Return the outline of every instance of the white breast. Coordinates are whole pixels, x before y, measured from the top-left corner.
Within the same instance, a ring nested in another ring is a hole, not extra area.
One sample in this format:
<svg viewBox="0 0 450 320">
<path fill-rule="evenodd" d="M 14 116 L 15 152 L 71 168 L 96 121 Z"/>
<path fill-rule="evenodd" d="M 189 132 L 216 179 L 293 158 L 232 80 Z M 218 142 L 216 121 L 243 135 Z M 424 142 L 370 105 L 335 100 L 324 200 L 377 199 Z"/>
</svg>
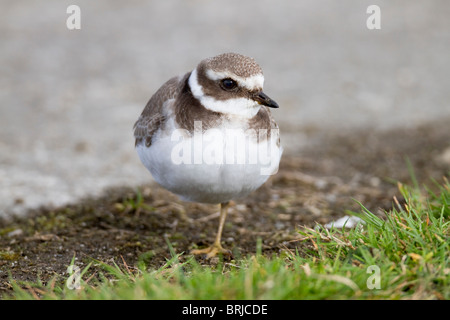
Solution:
<svg viewBox="0 0 450 320">
<path fill-rule="evenodd" d="M 181 129 L 163 132 L 157 132 L 149 149 L 142 144 L 137 146 L 137 151 L 142 162 L 152 174 L 156 181 L 165 188 L 180 196 L 183 200 L 207 203 L 220 203 L 244 196 L 260 187 L 268 178 L 272 174 L 277 173 L 282 150 L 277 144 L 278 136 L 276 131 L 272 132 L 271 137 L 261 143 L 257 143 L 249 134 L 255 132 L 240 130 L 242 124 L 226 122 L 218 129 L 211 129 L 202 134 L 198 123 L 195 124 L 195 131 L 192 136 L 186 131 Z"/>
</svg>

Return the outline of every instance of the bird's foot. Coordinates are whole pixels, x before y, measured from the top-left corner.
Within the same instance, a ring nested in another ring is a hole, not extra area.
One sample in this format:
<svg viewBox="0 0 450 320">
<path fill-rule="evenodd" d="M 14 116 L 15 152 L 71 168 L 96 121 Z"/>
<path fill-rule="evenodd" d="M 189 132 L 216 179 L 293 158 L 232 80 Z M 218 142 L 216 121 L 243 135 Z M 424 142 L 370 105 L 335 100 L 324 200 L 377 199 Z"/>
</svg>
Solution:
<svg viewBox="0 0 450 320">
<path fill-rule="evenodd" d="M 224 256 L 232 256 L 231 250 L 225 249 L 219 244 L 214 244 L 209 247 L 202 249 L 197 249 L 191 250 L 190 254 L 199 255 L 205 255 L 207 260 L 208 259 L 212 258 L 220 254 Z"/>
</svg>

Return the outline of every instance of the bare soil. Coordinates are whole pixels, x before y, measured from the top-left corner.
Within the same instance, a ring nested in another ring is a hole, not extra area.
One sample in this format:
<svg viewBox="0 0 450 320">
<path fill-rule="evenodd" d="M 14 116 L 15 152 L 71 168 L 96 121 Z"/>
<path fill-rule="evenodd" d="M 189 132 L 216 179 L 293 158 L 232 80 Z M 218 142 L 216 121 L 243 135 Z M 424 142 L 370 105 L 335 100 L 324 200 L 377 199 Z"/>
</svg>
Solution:
<svg viewBox="0 0 450 320">
<path fill-rule="evenodd" d="M 292 240 L 298 236 L 297 229 L 300 225 L 312 226 L 329 222 L 345 215 L 347 210 L 359 211 L 355 198 L 375 213 L 381 213 L 392 206 L 392 196 L 398 196 L 396 181 L 410 183 L 410 175 L 406 163 L 408 157 L 419 181 L 431 185 L 430 177 L 440 181 L 444 175 L 448 175 L 450 166 L 450 137 L 448 122 L 443 121 L 418 128 L 393 130 L 384 132 L 359 131 L 332 133 L 322 133 L 312 130 L 308 133 L 316 142 L 296 153 L 287 154 L 283 157 L 279 172 L 262 187 L 247 198 L 236 200 L 230 208 L 223 234 L 223 245 L 233 251 L 234 259 L 255 253 L 260 238 L 263 254 L 278 254 L 283 250 L 296 248 L 301 252 L 307 249 L 304 244 Z M 143 200 L 140 205 L 136 190 L 118 188 L 107 191 L 104 197 L 84 200 L 79 203 L 60 208 L 42 208 L 31 212 L 25 217 L 0 221 L 0 295 L 11 291 L 10 277 L 16 280 L 36 281 L 39 277 L 44 283 L 55 277 L 63 281 L 67 276 L 66 269 L 75 254 L 78 265 L 84 265 L 93 259 L 135 266 L 139 261 L 147 263 L 148 268 L 158 268 L 171 257 L 169 242 L 176 253 L 184 253 L 181 259 L 186 259 L 191 249 L 208 245 L 214 240 L 218 222 L 218 206 L 183 202 L 169 192 L 155 185 L 138 187 Z M 217 263 L 196 257 L 202 263 Z"/>
</svg>

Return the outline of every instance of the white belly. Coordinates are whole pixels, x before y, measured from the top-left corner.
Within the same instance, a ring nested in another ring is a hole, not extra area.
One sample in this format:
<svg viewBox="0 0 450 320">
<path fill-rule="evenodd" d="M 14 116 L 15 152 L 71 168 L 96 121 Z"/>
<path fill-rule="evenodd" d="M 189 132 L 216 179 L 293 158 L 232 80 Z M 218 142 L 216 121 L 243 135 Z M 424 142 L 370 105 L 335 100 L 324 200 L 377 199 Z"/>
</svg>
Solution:
<svg viewBox="0 0 450 320">
<path fill-rule="evenodd" d="M 137 151 L 142 162 L 161 186 L 180 196 L 183 200 L 207 203 L 220 203 L 244 196 L 260 187 L 268 178 L 272 174 L 277 172 L 282 152 L 282 148 L 277 145 L 277 136 L 273 135 L 268 139 L 258 144 L 243 132 L 222 130 L 212 129 L 202 134 L 195 134 L 191 136 L 181 130 L 169 135 L 158 132 L 149 149 L 142 144 L 136 147 Z"/>
</svg>

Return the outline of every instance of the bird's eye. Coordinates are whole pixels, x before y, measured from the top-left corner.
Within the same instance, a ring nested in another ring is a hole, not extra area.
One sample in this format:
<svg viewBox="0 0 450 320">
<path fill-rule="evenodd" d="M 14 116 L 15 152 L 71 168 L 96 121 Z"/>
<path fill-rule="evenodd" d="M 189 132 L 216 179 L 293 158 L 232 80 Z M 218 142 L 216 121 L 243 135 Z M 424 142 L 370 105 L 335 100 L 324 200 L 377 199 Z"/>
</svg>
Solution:
<svg viewBox="0 0 450 320">
<path fill-rule="evenodd" d="M 226 90 L 232 90 L 237 87 L 237 82 L 229 78 L 226 78 L 221 81 L 222 88 Z"/>
</svg>

